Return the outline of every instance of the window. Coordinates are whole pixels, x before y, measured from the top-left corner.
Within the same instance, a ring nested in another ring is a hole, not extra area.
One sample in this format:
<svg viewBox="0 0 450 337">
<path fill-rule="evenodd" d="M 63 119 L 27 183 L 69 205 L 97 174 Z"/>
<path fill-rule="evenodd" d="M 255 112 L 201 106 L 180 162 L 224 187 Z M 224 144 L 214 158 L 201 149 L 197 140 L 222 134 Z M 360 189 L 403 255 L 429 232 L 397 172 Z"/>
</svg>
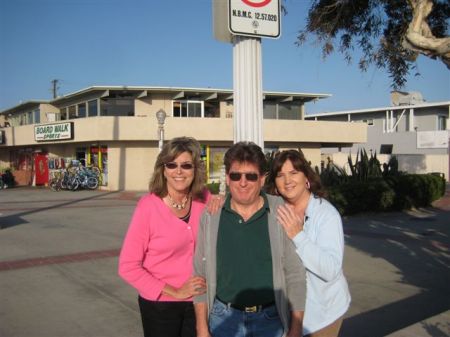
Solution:
<svg viewBox="0 0 450 337">
<path fill-rule="evenodd" d="M 272 102 L 263 102 L 263 118 L 266 119 L 294 120 L 300 119 L 300 112 L 297 105 L 278 103 Z"/>
<path fill-rule="evenodd" d="M 35 124 L 39 124 L 40 122 L 40 109 L 36 109 L 33 111 L 34 117 L 34 122 Z"/>
<path fill-rule="evenodd" d="M 83 166 L 87 166 L 86 165 L 87 152 L 85 147 L 79 147 L 81 148 L 76 148 L 76 160 L 78 160 Z"/>
<path fill-rule="evenodd" d="M 373 119 L 364 119 L 363 122 L 367 124 L 369 126 L 373 126 L 374 124 L 374 123 Z"/>
<path fill-rule="evenodd" d="M 65 120 L 69 119 L 67 117 L 67 108 L 65 107 L 63 108 L 61 108 L 60 111 L 60 120 Z"/>
<path fill-rule="evenodd" d="M 278 104 L 278 119 L 291 120 L 296 120 L 300 119 L 300 115 L 298 107 L 294 105 L 288 104 Z"/>
<path fill-rule="evenodd" d="M 88 117 L 93 117 L 98 115 L 97 102 L 97 100 L 92 100 L 88 102 Z"/>
<path fill-rule="evenodd" d="M 277 119 L 277 107 L 276 103 L 270 102 L 264 102 L 263 105 L 263 118 L 266 119 Z"/>
<path fill-rule="evenodd" d="M 115 98 L 102 98 L 100 101 L 101 108 L 100 113 L 101 116 L 134 116 L 134 99 L 125 97 L 117 97 Z"/>
<path fill-rule="evenodd" d="M 204 102 L 204 117 L 215 118 L 219 118 L 220 116 L 220 111 L 219 107 L 217 103 L 216 104 L 209 102 Z"/>
<path fill-rule="evenodd" d="M 191 117 L 202 117 L 202 107 L 201 103 L 195 102 L 188 102 L 188 116 Z"/>
<path fill-rule="evenodd" d="M 77 118 L 76 110 L 76 106 L 74 105 L 68 107 L 68 119 L 73 119 Z"/>
<path fill-rule="evenodd" d="M 447 121 L 446 116 L 438 116 L 438 125 L 437 130 L 442 131 L 447 130 Z"/>
<path fill-rule="evenodd" d="M 27 124 L 26 120 L 27 116 L 26 113 L 22 113 L 20 116 L 20 120 L 19 124 L 21 125 L 25 125 Z"/>
<path fill-rule="evenodd" d="M 173 117 L 203 117 L 204 115 L 204 102 L 200 101 L 173 101 Z"/>
<path fill-rule="evenodd" d="M 380 147 L 380 154 L 392 154 L 393 146 L 392 144 L 382 144 Z"/>
<path fill-rule="evenodd" d="M 78 118 L 85 118 L 86 116 L 86 104 L 85 102 L 83 103 L 78 104 Z"/>
</svg>

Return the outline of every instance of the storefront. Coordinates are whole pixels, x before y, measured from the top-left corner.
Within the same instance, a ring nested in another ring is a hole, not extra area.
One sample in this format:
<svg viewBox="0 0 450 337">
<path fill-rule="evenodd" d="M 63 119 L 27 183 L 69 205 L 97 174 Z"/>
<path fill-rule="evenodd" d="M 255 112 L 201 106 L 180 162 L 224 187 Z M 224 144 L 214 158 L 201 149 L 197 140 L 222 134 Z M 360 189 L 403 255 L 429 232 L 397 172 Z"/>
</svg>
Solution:
<svg viewBox="0 0 450 337">
<path fill-rule="evenodd" d="M 93 166 L 98 167 L 101 173 L 100 182 L 100 186 L 107 186 L 108 178 L 108 147 L 105 145 L 98 146 L 93 146 L 89 147 L 86 156 L 87 166 Z"/>
<path fill-rule="evenodd" d="M 74 165 L 95 166 L 101 170 L 100 187 L 106 190 L 146 190 L 159 152 L 160 137 L 164 136 L 164 141 L 181 136 L 195 137 L 202 145 L 202 159 L 205 163 L 208 182 L 218 182 L 223 180 L 223 155 L 233 143 L 233 91 L 212 89 L 148 87 L 91 87 L 50 101 L 32 101 L 0 112 L 0 116 L 11 116 L 8 120 L 11 125 L 1 127 L 0 168 L 11 167 L 15 173 L 17 182 L 23 185 L 46 185 L 54 173 Z M 323 123 L 303 120 L 305 103 L 328 95 L 296 93 L 266 92 L 264 96 L 264 139 L 266 149 L 301 148 L 314 165 L 320 165 L 320 144 L 339 144 L 346 146 L 366 140 L 366 127 L 355 123 Z M 158 124 L 157 113 L 161 109 L 168 115 L 163 125 Z"/>
</svg>

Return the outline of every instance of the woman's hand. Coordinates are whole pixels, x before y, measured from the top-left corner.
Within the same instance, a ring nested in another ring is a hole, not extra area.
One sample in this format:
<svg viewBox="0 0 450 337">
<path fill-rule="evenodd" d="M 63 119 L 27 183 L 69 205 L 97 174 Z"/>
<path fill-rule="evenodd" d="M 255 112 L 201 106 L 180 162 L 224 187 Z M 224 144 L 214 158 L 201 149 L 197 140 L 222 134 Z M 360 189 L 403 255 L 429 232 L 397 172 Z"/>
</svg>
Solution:
<svg viewBox="0 0 450 337">
<path fill-rule="evenodd" d="M 178 299 L 185 299 L 194 296 L 200 295 L 206 293 L 206 282 L 204 278 L 198 276 L 194 276 L 189 279 L 179 288 L 175 288 L 169 285 L 165 285 L 163 289 L 163 293 L 164 293 Z"/>
<path fill-rule="evenodd" d="M 206 206 L 208 212 L 212 215 L 216 214 L 222 207 L 225 201 L 225 197 L 223 195 L 219 194 L 215 195 L 212 195 Z"/>
<path fill-rule="evenodd" d="M 280 205 L 277 210 L 277 218 L 283 227 L 288 237 L 292 239 L 299 233 L 303 230 L 304 222 L 303 217 L 296 214 L 292 206 L 285 205 Z"/>
</svg>

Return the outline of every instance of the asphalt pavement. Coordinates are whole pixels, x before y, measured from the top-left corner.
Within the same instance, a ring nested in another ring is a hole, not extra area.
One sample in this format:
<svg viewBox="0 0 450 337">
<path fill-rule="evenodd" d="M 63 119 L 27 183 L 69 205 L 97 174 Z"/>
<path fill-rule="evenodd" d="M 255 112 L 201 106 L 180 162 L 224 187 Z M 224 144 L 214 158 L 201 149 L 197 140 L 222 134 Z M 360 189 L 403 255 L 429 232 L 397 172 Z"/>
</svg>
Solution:
<svg viewBox="0 0 450 337">
<path fill-rule="evenodd" d="M 96 191 L 54 192 L 45 188 L 20 187 L 0 191 L 0 337 L 127 337 L 142 336 L 136 291 L 122 281 L 117 274 L 118 253 L 136 202 L 144 192 L 123 191 L 115 192 Z M 341 331 L 340 337 L 419 336 L 450 336 L 450 197 L 449 192 L 431 208 L 404 212 L 357 215 L 343 218 L 346 243 L 344 268 L 350 287 L 352 302 Z"/>
</svg>

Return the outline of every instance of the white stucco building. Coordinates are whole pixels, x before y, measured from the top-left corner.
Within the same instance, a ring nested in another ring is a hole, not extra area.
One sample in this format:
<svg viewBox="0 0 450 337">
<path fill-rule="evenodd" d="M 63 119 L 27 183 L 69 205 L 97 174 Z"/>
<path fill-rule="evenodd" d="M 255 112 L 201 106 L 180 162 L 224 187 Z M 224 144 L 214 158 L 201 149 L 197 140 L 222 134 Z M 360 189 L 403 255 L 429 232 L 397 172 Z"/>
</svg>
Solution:
<svg viewBox="0 0 450 337">
<path fill-rule="evenodd" d="M 164 126 L 164 138 L 169 139 L 179 136 L 193 136 L 202 144 L 209 181 L 218 180 L 224 152 L 233 142 L 233 90 L 203 88 L 139 87 L 96 87 L 91 87 L 48 101 L 34 101 L 26 102 L 0 112 L 0 168 L 13 167 L 18 183 L 43 185 L 48 182 L 49 172 L 67 164 L 72 159 L 77 159 L 87 165 L 98 165 L 104 172 L 104 190 L 146 190 L 158 151 L 159 134 L 156 113 L 162 109 L 167 115 Z M 305 103 L 324 98 L 330 95 L 286 92 L 264 92 L 264 112 L 263 131 L 266 150 L 289 148 L 301 148 L 313 165 L 321 166 L 321 148 L 328 145 L 347 147 L 366 142 L 367 125 L 362 123 L 317 121 L 305 120 Z"/>
</svg>

